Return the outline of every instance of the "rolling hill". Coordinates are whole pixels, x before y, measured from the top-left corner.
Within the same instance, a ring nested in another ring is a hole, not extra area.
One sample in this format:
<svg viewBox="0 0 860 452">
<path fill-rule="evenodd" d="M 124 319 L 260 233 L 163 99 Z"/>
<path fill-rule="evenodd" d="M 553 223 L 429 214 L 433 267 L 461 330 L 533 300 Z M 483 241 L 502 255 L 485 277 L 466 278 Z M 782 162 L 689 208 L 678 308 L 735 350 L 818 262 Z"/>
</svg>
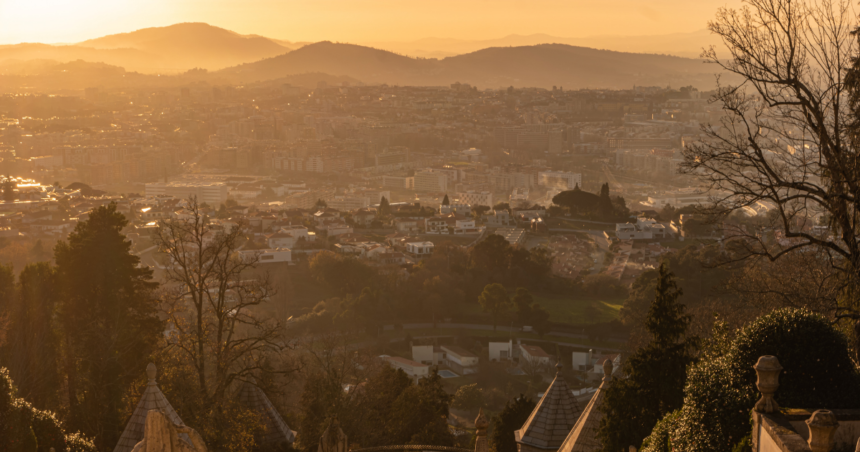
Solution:
<svg viewBox="0 0 860 452">
<path fill-rule="evenodd" d="M 212 70 L 267 58 L 288 52 L 292 48 L 287 46 L 285 41 L 276 41 L 260 36 L 244 36 L 228 30 L 202 23 L 183 23 L 164 27 L 147 28 L 131 32 L 106 36 L 81 42 L 78 46 L 99 49 L 132 49 L 160 56 L 168 67 L 177 71 L 181 71 L 197 67 Z"/>
<path fill-rule="evenodd" d="M 428 57 L 441 58 L 468 53 L 491 47 L 530 46 L 551 43 L 610 50 L 623 52 L 665 54 L 690 58 L 698 58 L 703 48 L 712 46 L 723 47 L 720 38 L 709 31 L 704 29 L 695 32 L 642 36 L 596 36 L 571 38 L 542 34 L 520 35 L 514 34 L 495 39 L 469 40 L 445 38 L 425 38 L 412 41 L 388 41 L 367 43 L 367 45 L 415 57 Z"/>
<path fill-rule="evenodd" d="M 253 35 L 245 36 L 220 28 L 200 23 L 184 23 L 164 27 L 143 29 L 132 32 L 106 36 L 71 45 L 53 45 L 34 43 L 26 43 L 0 46 L 0 74 L 3 70 L 2 63 L 13 60 L 21 61 L 34 60 L 51 60 L 63 63 L 80 60 L 123 67 L 128 70 L 144 73 L 180 73 L 193 68 L 216 70 L 283 54 L 300 45 Z"/>
<path fill-rule="evenodd" d="M 607 51 L 561 44 L 547 44 L 513 47 L 495 47 L 439 60 L 412 58 L 386 51 L 357 45 L 322 42 L 308 45 L 280 56 L 221 70 L 218 74 L 237 82 L 253 82 L 307 72 L 321 72 L 333 75 L 347 75 L 369 83 L 385 83 L 407 85 L 445 85 L 459 81 L 480 87 L 523 86 L 582 88 L 626 88 L 635 85 L 692 85 L 703 89 L 712 87 L 717 69 L 698 60 L 664 55 L 642 54 Z"/>
</svg>

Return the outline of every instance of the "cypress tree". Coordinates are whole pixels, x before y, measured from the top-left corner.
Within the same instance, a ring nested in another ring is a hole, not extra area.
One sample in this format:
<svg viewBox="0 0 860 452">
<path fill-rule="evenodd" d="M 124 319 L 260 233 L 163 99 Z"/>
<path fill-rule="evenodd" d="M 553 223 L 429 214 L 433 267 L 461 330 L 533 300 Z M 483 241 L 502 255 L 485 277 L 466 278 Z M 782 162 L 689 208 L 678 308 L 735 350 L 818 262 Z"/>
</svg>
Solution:
<svg viewBox="0 0 860 452">
<path fill-rule="evenodd" d="M 694 360 L 693 352 L 696 346 L 697 339 L 685 336 L 691 319 L 678 299 L 682 294 L 666 264 L 660 266 L 654 300 L 645 319 L 645 326 L 651 338 L 648 344 L 634 353 L 627 361 L 623 370 L 629 378 L 617 380 L 607 389 L 603 404 L 604 415 L 598 433 L 605 450 L 625 450 L 631 445 L 640 448 L 643 439 L 647 437 L 660 419 L 683 405 L 683 392 L 688 367 Z"/>
</svg>

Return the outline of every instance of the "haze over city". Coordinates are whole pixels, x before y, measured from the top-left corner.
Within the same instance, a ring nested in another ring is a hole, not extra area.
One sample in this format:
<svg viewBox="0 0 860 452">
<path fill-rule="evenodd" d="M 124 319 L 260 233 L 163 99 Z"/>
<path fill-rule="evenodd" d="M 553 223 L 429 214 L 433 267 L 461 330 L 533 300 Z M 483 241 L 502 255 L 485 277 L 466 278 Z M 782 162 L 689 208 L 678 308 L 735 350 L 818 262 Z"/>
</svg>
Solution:
<svg viewBox="0 0 860 452">
<path fill-rule="evenodd" d="M 860 17 L 854 0 L 453 1 L 333 0 L 0 0 L 0 452 L 860 452 L 860 119 Z"/>
</svg>

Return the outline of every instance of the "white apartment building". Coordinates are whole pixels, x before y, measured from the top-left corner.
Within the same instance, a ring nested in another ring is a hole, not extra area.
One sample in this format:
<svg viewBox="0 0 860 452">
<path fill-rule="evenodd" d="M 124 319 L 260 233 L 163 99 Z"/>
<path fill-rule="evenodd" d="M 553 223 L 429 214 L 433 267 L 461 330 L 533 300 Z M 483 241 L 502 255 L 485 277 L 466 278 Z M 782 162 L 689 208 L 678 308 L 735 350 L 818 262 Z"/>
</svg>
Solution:
<svg viewBox="0 0 860 452">
<path fill-rule="evenodd" d="M 433 170 L 424 170 L 426 171 L 417 172 L 414 177 L 414 190 L 421 192 L 443 192 L 447 191 L 447 186 L 448 179 L 446 175 L 442 173 L 431 171 Z"/>
<path fill-rule="evenodd" d="M 326 204 L 330 208 L 345 212 L 368 207 L 370 204 L 370 199 L 366 197 L 354 196 L 336 196 L 326 200 Z"/>
<path fill-rule="evenodd" d="M 199 203 L 206 203 L 212 206 L 218 206 L 227 201 L 229 187 L 222 183 L 193 183 L 171 182 L 170 183 L 158 182 L 145 184 L 145 196 L 149 197 L 164 196 L 169 196 L 180 199 L 186 199 L 190 197 L 196 197 Z"/>
<path fill-rule="evenodd" d="M 481 205 L 491 207 L 493 206 L 493 196 L 491 192 L 487 191 L 483 191 L 479 192 L 475 191 L 470 191 L 466 192 L 461 192 L 456 195 L 460 204 L 467 204 L 474 207 L 474 206 Z"/>
<path fill-rule="evenodd" d="M 323 160 L 321 156 L 311 156 L 306 160 L 305 165 L 305 171 L 312 172 L 324 172 L 324 165 Z"/>
<path fill-rule="evenodd" d="M 582 186 L 582 177 L 580 173 L 565 172 L 559 171 L 545 171 L 538 173 L 538 185 L 547 187 L 567 189 L 572 189 L 577 186 Z"/>
</svg>

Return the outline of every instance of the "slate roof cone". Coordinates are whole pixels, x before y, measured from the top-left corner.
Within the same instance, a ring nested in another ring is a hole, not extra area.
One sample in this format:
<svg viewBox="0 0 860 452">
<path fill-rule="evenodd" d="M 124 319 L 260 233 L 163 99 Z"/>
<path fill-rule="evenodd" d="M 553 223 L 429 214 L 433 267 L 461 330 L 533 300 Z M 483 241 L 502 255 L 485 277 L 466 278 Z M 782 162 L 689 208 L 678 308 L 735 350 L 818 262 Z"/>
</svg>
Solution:
<svg viewBox="0 0 860 452">
<path fill-rule="evenodd" d="M 238 394 L 238 401 L 248 408 L 254 411 L 260 415 L 265 427 L 265 432 L 261 434 L 258 439 L 258 444 L 275 446 L 285 443 L 293 443 L 295 440 L 295 433 L 291 430 L 262 389 L 257 386 L 256 381 L 252 378 L 248 381 L 244 382 Z"/>
<path fill-rule="evenodd" d="M 113 452 L 130 452 L 138 442 L 144 438 L 144 431 L 147 414 L 151 409 L 160 411 L 173 423 L 177 425 L 185 425 L 157 385 L 156 380 L 157 369 L 154 363 L 149 363 L 146 368 L 148 383 L 119 440 Z M 190 441 L 184 433 L 179 436 L 191 445 Z"/>
<path fill-rule="evenodd" d="M 597 437 L 597 431 L 604 414 L 601 407 L 607 389 L 612 383 L 613 362 L 608 359 L 603 363 L 604 377 L 597 391 L 592 398 L 561 447 L 559 448 L 559 452 L 597 452 L 603 449 L 601 441 Z"/>
<path fill-rule="evenodd" d="M 556 364 L 557 374 L 552 382 L 521 429 L 514 432 L 519 451 L 524 452 L 531 450 L 558 450 L 578 419 L 581 411 L 572 393 L 570 388 L 561 374 L 562 366 L 560 362 Z"/>
</svg>

